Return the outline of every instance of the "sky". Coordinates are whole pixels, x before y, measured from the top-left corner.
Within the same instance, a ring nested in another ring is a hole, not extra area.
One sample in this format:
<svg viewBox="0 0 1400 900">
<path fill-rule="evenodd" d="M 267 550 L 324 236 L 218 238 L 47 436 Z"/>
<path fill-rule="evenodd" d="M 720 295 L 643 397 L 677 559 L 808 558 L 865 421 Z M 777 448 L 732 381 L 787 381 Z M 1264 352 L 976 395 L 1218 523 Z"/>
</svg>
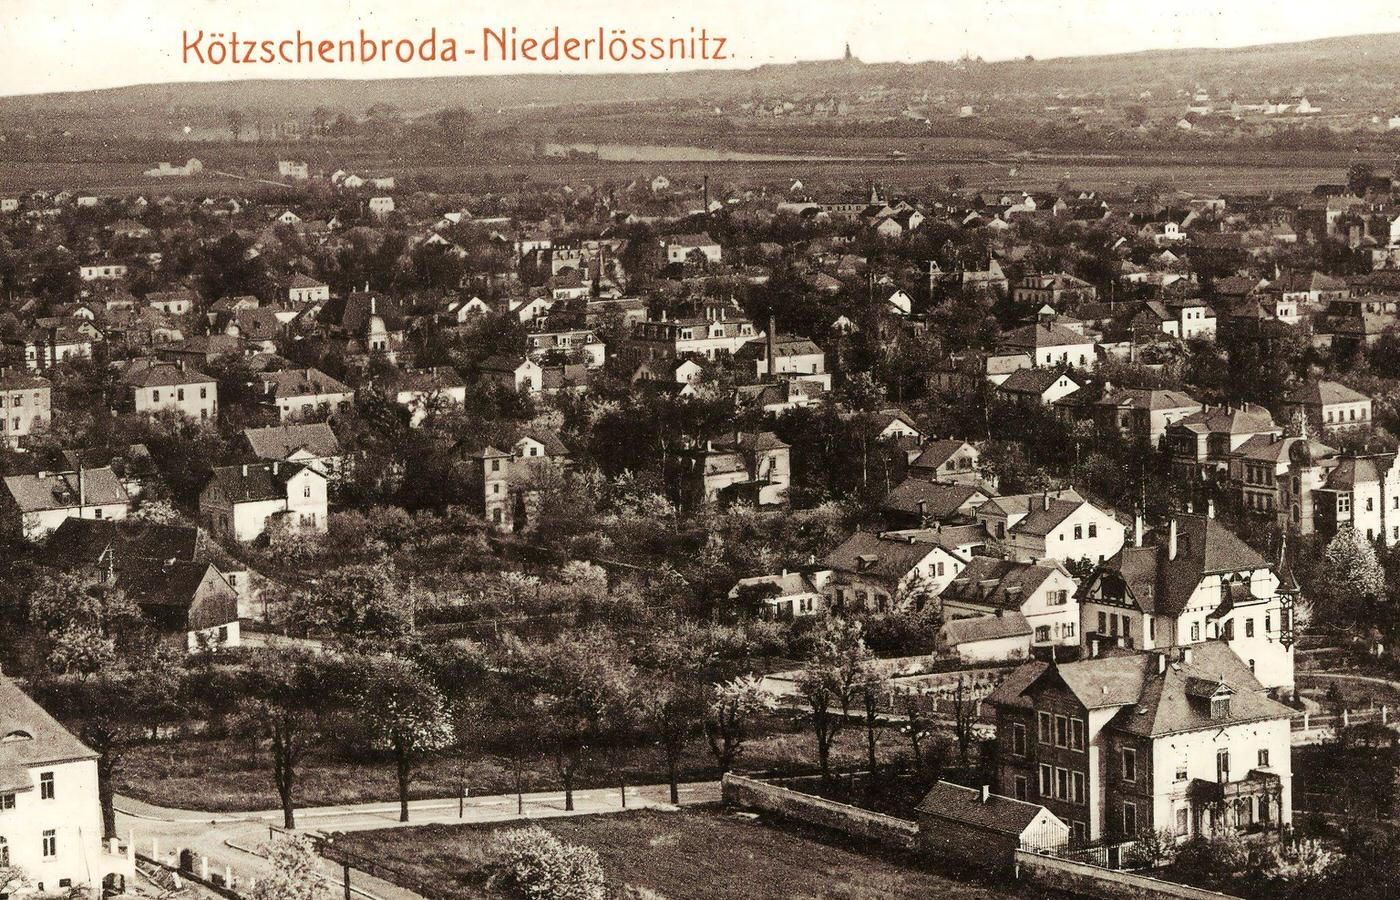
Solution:
<svg viewBox="0 0 1400 900">
<path fill-rule="evenodd" d="M 104 88 L 143 83 L 248 78 L 365 78 L 494 74 L 527 71 L 639 71 L 752 66 L 840 56 L 846 41 L 865 62 L 951 60 L 967 54 L 991 60 L 1033 55 L 1040 58 L 1180 47 L 1226 47 L 1400 30 L 1400 4 L 1389 0 L 1352 0 L 1347 4 L 1299 0 L 1076 0 L 707 0 L 703 3 L 668 0 L 589 0 L 582 2 L 443 0 L 301 0 L 179 0 L 0 0 L 0 95 Z M 356 38 L 361 28 L 374 37 L 422 39 L 434 27 L 441 38 L 453 34 L 461 47 L 481 47 L 483 29 L 512 27 L 522 36 L 544 37 L 556 25 L 566 37 L 596 35 L 598 28 L 626 30 L 628 36 L 681 36 L 702 29 L 725 37 L 725 61 L 512 62 L 462 55 L 458 62 L 202 65 L 181 59 L 185 37 L 238 30 L 241 40 L 293 38 L 299 28 L 306 37 L 335 40 Z"/>
</svg>

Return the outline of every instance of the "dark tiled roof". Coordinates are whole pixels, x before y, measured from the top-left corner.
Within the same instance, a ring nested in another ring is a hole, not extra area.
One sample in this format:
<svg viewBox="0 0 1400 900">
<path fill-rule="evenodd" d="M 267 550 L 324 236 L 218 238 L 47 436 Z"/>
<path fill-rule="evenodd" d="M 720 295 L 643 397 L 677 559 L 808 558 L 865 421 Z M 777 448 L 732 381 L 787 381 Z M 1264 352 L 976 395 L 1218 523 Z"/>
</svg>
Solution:
<svg viewBox="0 0 1400 900">
<path fill-rule="evenodd" d="M 96 758 L 96 754 L 65 729 L 35 701 L 22 691 L 7 677 L 0 675 L 0 791 L 8 792 L 32 790 L 35 786 L 29 775 L 29 768 L 49 763 Z"/>
<path fill-rule="evenodd" d="M 986 496 L 985 492 L 971 485 L 927 481 L 916 478 L 908 478 L 888 494 L 882 504 L 882 509 L 893 512 L 918 513 L 920 500 L 925 504 L 924 513 L 935 519 L 943 519 L 953 515 L 966 503 L 976 495 Z"/>
<path fill-rule="evenodd" d="M 314 456 L 322 458 L 338 456 L 343 452 L 335 434 L 327 422 L 304 424 L 290 424 L 244 430 L 244 437 L 253 453 L 261 459 L 285 459 L 299 449 L 305 449 Z"/>
<path fill-rule="evenodd" d="M 1039 805 L 999 795 L 990 795 L 984 804 L 979 790 L 939 781 L 917 806 L 917 812 L 1009 835 L 1020 836 L 1045 809 Z"/>
<path fill-rule="evenodd" d="M 262 463 L 221 467 L 213 469 L 212 480 L 226 499 L 232 503 L 286 498 L 287 481 L 306 467 L 292 462 Z"/>
<path fill-rule="evenodd" d="M 943 601 L 954 601 L 1017 612 L 1031 595 L 1056 571 L 1068 574 L 1058 562 L 1044 561 L 1033 563 L 1017 562 L 978 556 L 972 558 L 965 569 L 950 582 L 939 597 Z"/>
<path fill-rule="evenodd" d="M 1017 610 L 996 615 L 983 615 L 951 619 L 943 626 L 942 633 L 943 642 L 950 646 L 961 644 L 1023 636 L 1030 636 L 1032 629 L 1024 615 Z"/>
<path fill-rule="evenodd" d="M 1323 380 L 1305 384 L 1286 395 L 1284 401 L 1288 403 L 1310 405 L 1360 402 L 1369 400 L 1370 398 L 1338 382 Z"/>
<path fill-rule="evenodd" d="M 80 504 L 79 474 L 74 472 L 21 475 L 5 477 L 5 483 L 22 513 L 75 508 Z M 87 506 L 125 504 L 129 502 L 128 494 L 111 468 L 83 469 L 81 498 Z"/>
<path fill-rule="evenodd" d="M 118 561 L 129 560 L 156 561 L 176 560 L 189 562 L 195 560 L 200 544 L 198 529 L 190 526 L 151 523 L 135 519 L 113 520 L 96 520 L 71 518 L 64 520 L 48 539 L 47 548 L 51 557 L 60 562 L 87 565 L 93 564 L 110 548 Z"/>
<path fill-rule="evenodd" d="M 264 395 L 280 398 L 343 393 L 350 393 L 350 387 L 315 368 L 295 368 L 261 373 L 256 376 Z"/>
</svg>

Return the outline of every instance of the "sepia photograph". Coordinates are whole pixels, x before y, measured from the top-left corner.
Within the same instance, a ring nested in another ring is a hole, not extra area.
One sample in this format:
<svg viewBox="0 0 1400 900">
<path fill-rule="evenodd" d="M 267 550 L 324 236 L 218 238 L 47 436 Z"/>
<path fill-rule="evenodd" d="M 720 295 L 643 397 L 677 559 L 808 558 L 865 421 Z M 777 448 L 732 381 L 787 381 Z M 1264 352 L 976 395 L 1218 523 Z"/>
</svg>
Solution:
<svg viewBox="0 0 1400 900">
<path fill-rule="evenodd" d="M 591 2 L 0 0 L 0 900 L 1144 900 L 1395 900 L 1400 881 L 1400 5 L 1370 0 L 868 0 L 595 0 Z"/>
</svg>

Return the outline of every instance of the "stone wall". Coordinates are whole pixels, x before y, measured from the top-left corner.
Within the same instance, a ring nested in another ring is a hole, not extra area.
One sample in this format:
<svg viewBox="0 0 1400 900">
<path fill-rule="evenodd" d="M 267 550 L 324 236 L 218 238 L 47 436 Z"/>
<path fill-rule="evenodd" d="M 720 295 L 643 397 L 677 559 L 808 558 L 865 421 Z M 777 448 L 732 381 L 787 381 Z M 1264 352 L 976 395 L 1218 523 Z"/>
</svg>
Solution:
<svg viewBox="0 0 1400 900">
<path fill-rule="evenodd" d="M 787 788 L 730 773 L 722 778 L 722 795 L 725 805 L 765 811 L 808 824 L 819 826 L 866 839 L 899 850 L 915 849 L 918 833 L 917 823 L 792 790 Z"/>
<path fill-rule="evenodd" d="M 1069 893 L 1112 900 L 1143 900 L 1166 897 L 1188 900 L 1235 900 L 1230 895 L 1167 881 L 1140 874 L 1103 868 L 1082 862 L 1018 849 L 1014 855 L 1017 878 Z"/>
</svg>

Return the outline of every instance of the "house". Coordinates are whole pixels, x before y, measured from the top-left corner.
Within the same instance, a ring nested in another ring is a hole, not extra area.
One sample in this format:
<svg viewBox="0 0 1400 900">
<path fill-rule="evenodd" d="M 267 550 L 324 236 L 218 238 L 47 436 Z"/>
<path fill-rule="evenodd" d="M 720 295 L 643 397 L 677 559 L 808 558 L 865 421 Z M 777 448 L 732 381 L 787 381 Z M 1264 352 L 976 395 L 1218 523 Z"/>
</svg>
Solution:
<svg viewBox="0 0 1400 900">
<path fill-rule="evenodd" d="M 1057 368 L 1025 368 L 1013 372 L 994 389 L 998 395 L 1012 402 L 1033 407 L 1050 405 L 1080 390 L 1083 385 L 1070 372 Z"/>
<path fill-rule="evenodd" d="M 1117 433 L 1126 440 L 1144 443 L 1150 447 L 1159 446 L 1169 426 L 1203 410 L 1203 404 L 1181 391 L 1128 388 L 1115 388 L 1110 384 L 1105 384 L 1103 395 L 1093 406 L 1093 415 L 1097 426 L 1104 433 Z"/>
<path fill-rule="evenodd" d="M 506 532 L 527 530 L 536 516 L 540 499 L 540 483 L 551 475 L 560 473 L 571 464 L 571 455 L 556 433 L 547 429 L 532 428 L 519 431 L 509 452 L 490 446 L 465 454 L 470 467 L 468 487 L 472 510 L 483 518 L 496 530 Z"/>
<path fill-rule="evenodd" d="M 780 574 L 760 576 L 740 579 L 729 592 L 728 598 L 736 603 L 752 596 L 760 599 L 768 615 L 782 621 L 789 621 L 797 617 L 818 615 L 824 612 L 823 595 L 813 579 L 804 573 L 784 570 Z"/>
<path fill-rule="evenodd" d="M 1372 425 L 1372 402 L 1371 398 L 1336 381 L 1321 380 L 1309 382 L 1286 394 L 1282 402 L 1282 414 L 1291 418 L 1306 416 L 1310 425 L 1321 433 L 1369 430 Z"/>
<path fill-rule="evenodd" d="M 978 507 L 975 515 L 989 535 L 1000 542 L 1005 552 L 1013 559 L 1028 561 L 1046 559 L 1074 562 L 1084 560 L 1100 562 L 1118 552 L 1125 540 L 1125 528 L 1113 515 L 1084 500 L 1079 494 L 1072 490 L 995 497 Z"/>
<path fill-rule="evenodd" d="M 324 422 L 284 424 L 261 428 L 244 429 L 243 438 L 247 449 L 259 460 L 299 463 L 317 469 L 332 482 L 342 475 L 346 467 L 346 454 L 330 425 Z"/>
<path fill-rule="evenodd" d="M 1305 437 L 1283 437 L 1271 435 L 1258 435 L 1248 440 L 1232 453 L 1229 468 L 1228 487 L 1245 512 L 1274 520 L 1281 529 L 1292 529 L 1301 534 L 1313 534 L 1318 518 L 1315 503 L 1331 472 L 1341 461 L 1335 449 Z M 1366 522 L 1364 527 L 1383 523 Z"/>
<path fill-rule="evenodd" d="M 1264 558 L 1212 516 L 1179 514 L 1165 525 L 1142 533 L 1136 528 L 1133 542 L 1100 565 L 1084 583 L 1080 591 L 1081 632 L 1089 639 L 1145 649 L 1218 643 L 1234 653 L 1265 689 L 1291 692 L 1294 684 L 1292 602 L 1293 590 Z"/>
<path fill-rule="evenodd" d="M 22 535 L 31 541 L 41 538 L 56 529 L 66 518 L 105 519 L 124 519 L 130 511 L 130 498 L 121 481 L 111 468 L 103 467 L 72 471 L 14 475 L 5 477 L 7 513 L 17 518 Z"/>
<path fill-rule="evenodd" d="M 953 439 L 931 440 L 920 447 L 916 455 L 909 463 L 909 476 L 932 481 L 940 481 L 967 484 L 982 484 L 981 450 L 969 442 Z"/>
<path fill-rule="evenodd" d="M 1210 406 L 1166 426 L 1166 440 L 1174 468 L 1183 474 L 1202 475 L 1228 472 L 1230 454 L 1256 435 L 1282 436 L 1283 430 L 1273 422 L 1272 416 L 1266 408 L 1246 402 L 1241 406 Z"/>
<path fill-rule="evenodd" d="M 667 264 L 682 264 L 697 258 L 707 263 L 719 264 L 722 260 L 722 248 L 706 231 L 700 233 L 673 235 L 662 239 L 662 245 L 665 251 Z"/>
<path fill-rule="evenodd" d="M 824 351 L 809 339 L 791 335 L 775 334 L 771 336 L 766 335 L 762 338 L 756 338 L 742 345 L 734 355 L 739 360 L 752 367 L 751 376 L 757 379 L 787 376 L 826 376 L 817 379 L 829 390 L 830 377 L 826 372 Z"/>
<path fill-rule="evenodd" d="M 625 350 L 634 364 L 649 359 L 674 358 L 689 355 L 713 360 L 720 356 L 732 356 L 756 337 L 763 336 L 761 332 L 756 332 L 752 321 L 734 312 L 728 304 L 710 304 L 705 309 L 704 317 L 652 320 L 636 325 L 627 340 Z"/>
<path fill-rule="evenodd" d="M 1300 489 L 1296 494 L 1285 494 L 1283 502 L 1297 505 L 1299 531 L 1303 531 L 1303 513 L 1311 508 L 1313 530 L 1332 536 L 1343 527 L 1352 527 L 1372 541 L 1382 538 L 1388 547 L 1400 543 L 1400 457 L 1395 454 L 1345 454 L 1328 459 L 1312 453 L 1312 445 L 1307 445 L 1307 453 L 1297 452 L 1290 457 Z M 1312 490 L 1310 504 L 1306 487 L 1316 485 Z M 1293 486 L 1285 482 L 1284 489 L 1289 490 Z"/>
<path fill-rule="evenodd" d="M 942 655 L 955 658 L 963 663 L 997 662 L 1031 658 L 1033 630 L 1025 616 L 1018 612 L 998 612 L 994 614 L 948 619 L 940 628 L 937 638 L 938 651 Z"/>
<path fill-rule="evenodd" d="M 137 413 L 149 415 L 170 411 L 196 421 L 209 422 L 217 417 L 217 382 L 211 377 L 175 364 L 150 360 L 136 360 L 127 366 L 122 375 L 123 384 L 128 387 L 131 405 Z"/>
<path fill-rule="evenodd" d="M 327 529 L 327 477 L 311 466 L 293 462 L 272 461 L 215 468 L 200 496 L 199 504 L 201 520 L 211 532 L 223 539 L 243 543 L 255 540 L 276 526 L 291 532 L 324 533 Z"/>
<path fill-rule="evenodd" d="M 56 324 L 48 327 L 35 327 L 5 338 L 4 342 L 11 345 L 24 358 L 25 366 L 29 371 L 41 371 L 53 368 L 72 359 L 92 357 L 93 337 L 71 324 Z"/>
<path fill-rule="evenodd" d="M 1001 349 L 1014 353 L 1023 353 L 1030 357 L 1033 366 L 1046 367 L 1060 365 L 1078 368 L 1090 368 L 1095 360 L 1095 341 L 1091 338 L 1050 321 L 1043 321 L 1036 324 L 1024 326 L 1007 333 L 1001 339 Z"/>
<path fill-rule="evenodd" d="M 791 478 L 789 446 L 770 432 L 741 432 L 737 431 L 709 439 L 678 452 L 681 504 L 688 508 L 713 505 L 724 507 L 742 503 L 758 507 L 786 505 Z"/>
<path fill-rule="evenodd" d="M 83 282 L 120 280 L 125 278 L 128 273 L 128 265 L 115 263 L 110 260 L 100 260 L 92 263 L 84 264 L 79 266 L 79 277 Z"/>
<path fill-rule="evenodd" d="M 1028 662 L 1014 671 L 982 702 L 996 711 L 997 735 L 995 746 L 996 788 L 1010 796 L 1043 805 L 1071 827 L 1071 841 L 1128 840 L 1147 831 L 1167 831 L 1179 841 L 1226 832 L 1249 833 L 1282 829 L 1292 822 L 1290 708 L 1268 698 L 1253 675 L 1224 644 L 1210 643 L 1193 647 L 1147 652 L 1114 651 L 1073 662 Z"/>
<path fill-rule="evenodd" d="M 971 484 L 954 482 L 928 481 L 911 475 L 888 494 L 882 502 L 880 509 L 887 523 L 892 527 L 924 528 L 936 522 L 947 524 L 971 521 L 977 508 L 988 501 L 992 495 L 989 491 Z"/>
<path fill-rule="evenodd" d="M 347 355 L 359 357 L 382 354 L 388 362 L 396 362 L 404 343 L 406 325 L 401 307 L 396 299 L 368 291 L 352 293 L 344 298 L 333 298 L 322 306 L 317 316 L 317 321 L 331 337 L 340 342 Z"/>
<path fill-rule="evenodd" d="M 1029 304 L 1038 307 L 1047 305 L 1057 309 L 1063 306 L 1073 306 L 1083 302 L 1094 302 L 1097 297 L 1096 289 L 1089 283 L 1067 273 L 1027 274 L 1012 288 L 1012 301 L 1018 304 Z"/>
<path fill-rule="evenodd" d="M 330 290 L 328 285 L 301 273 L 297 273 L 286 284 L 288 302 L 298 305 L 307 305 L 327 302 L 330 298 Z"/>
<path fill-rule="evenodd" d="M 382 219 L 387 217 L 394 212 L 395 208 L 394 200 L 392 196 L 371 197 L 368 202 L 368 212 L 373 218 Z"/>
<path fill-rule="evenodd" d="M 259 404 L 277 413 L 279 420 L 285 422 L 323 419 L 334 413 L 347 411 L 353 406 L 355 393 L 349 386 L 314 368 L 308 367 L 256 373 L 254 385 Z"/>
<path fill-rule="evenodd" d="M 146 295 L 146 303 L 149 307 L 170 315 L 178 316 L 187 314 L 193 309 L 196 296 L 193 291 L 183 289 L 170 291 L 152 292 Z"/>
<path fill-rule="evenodd" d="M 52 383 L 46 378 L 0 369 L 0 443 L 13 448 L 18 447 L 24 439 L 41 429 L 52 419 L 51 403 Z"/>
<path fill-rule="evenodd" d="M 238 594 L 220 570 L 208 560 L 200 530 L 191 526 L 159 524 L 134 520 L 66 519 L 47 540 L 49 558 L 61 568 L 94 571 L 103 582 L 111 582 L 134 601 L 163 634 L 176 634 L 189 653 L 211 646 L 230 647 L 240 645 Z"/>
<path fill-rule="evenodd" d="M 495 384 L 508 391 L 521 391 L 531 394 L 538 394 L 543 389 L 543 375 L 540 365 L 527 357 L 510 357 L 497 355 L 488 358 L 481 363 L 480 370 L 482 379 Z"/>
<path fill-rule="evenodd" d="M 916 605 L 941 592 L 969 563 L 955 548 L 945 545 L 932 530 L 914 534 L 856 532 L 819 561 L 824 580 L 822 591 L 829 607 L 838 610 L 897 610 Z"/>
<path fill-rule="evenodd" d="M 423 369 L 411 369 L 401 371 L 387 379 L 384 388 L 386 396 L 394 402 L 408 409 L 411 427 L 417 427 L 434 411 L 451 407 L 463 407 L 466 401 L 466 384 L 452 367 L 430 367 Z"/>
<path fill-rule="evenodd" d="M 65 893 L 73 888 L 86 888 L 91 896 L 100 896 L 105 885 L 117 889 L 135 881 L 134 848 L 129 846 L 124 854 L 109 851 L 104 845 L 104 828 L 99 794 L 98 755 L 66 730 L 9 678 L 0 673 L 0 869 L 19 871 L 29 878 L 35 892 Z"/>
<path fill-rule="evenodd" d="M 279 160 L 277 164 L 279 176 L 296 180 L 305 180 L 309 178 L 308 164 L 303 161 L 283 160 Z"/>
<path fill-rule="evenodd" d="M 566 359 L 572 357 L 583 362 L 590 368 L 601 368 L 606 360 L 606 345 L 591 329 L 540 329 L 529 332 L 526 337 L 529 355 L 535 360 L 544 360 L 551 357 Z"/>
<path fill-rule="evenodd" d="M 1060 847 L 1070 843 L 1070 826 L 1043 806 L 1023 800 L 992 793 L 989 787 L 971 788 L 939 780 L 916 807 L 919 846 L 933 858 L 953 861 L 961 865 L 1009 872 L 1014 866 L 1015 852 L 1026 847 Z"/>
<path fill-rule="evenodd" d="M 1080 616 L 1076 595 L 1078 584 L 1059 561 L 1019 562 L 975 555 L 939 594 L 939 601 L 946 620 L 1019 613 L 1030 626 L 1032 646 L 1078 646 Z"/>
</svg>

